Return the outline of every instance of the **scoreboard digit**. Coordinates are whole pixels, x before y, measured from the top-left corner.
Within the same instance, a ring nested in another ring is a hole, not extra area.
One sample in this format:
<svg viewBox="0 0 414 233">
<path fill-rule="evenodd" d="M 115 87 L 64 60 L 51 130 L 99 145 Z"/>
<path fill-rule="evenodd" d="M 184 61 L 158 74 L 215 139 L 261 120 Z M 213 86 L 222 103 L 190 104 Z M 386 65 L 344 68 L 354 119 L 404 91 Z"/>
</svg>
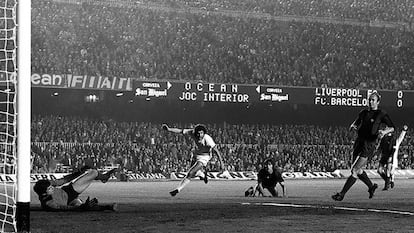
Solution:
<svg viewBox="0 0 414 233">
<path fill-rule="evenodd" d="M 403 106 L 403 95 L 404 95 L 403 91 L 397 91 L 397 99 L 396 104 L 398 108 L 402 108 Z"/>
</svg>

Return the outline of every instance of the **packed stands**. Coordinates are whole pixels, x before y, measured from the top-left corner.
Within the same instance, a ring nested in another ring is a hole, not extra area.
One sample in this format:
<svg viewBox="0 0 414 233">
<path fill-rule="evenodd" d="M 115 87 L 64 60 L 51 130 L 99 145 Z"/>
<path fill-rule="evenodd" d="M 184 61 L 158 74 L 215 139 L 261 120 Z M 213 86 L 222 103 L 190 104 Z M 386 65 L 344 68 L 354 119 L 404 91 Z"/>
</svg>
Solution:
<svg viewBox="0 0 414 233">
<path fill-rule="evenodd" d="M 261 1 L 257 0 L 225 1 L 216 7 L 219 1 L 210 1 L 218 11 L 223 8 L 234 10 L 216 13 L 204 10 L 205 1 L 173 1 L 137 2 L 86 1 L 81 4 L 42 0 L 33 2 L 32 73 L 66 73 L 137 78 L 144 79 L 194 80 L 207 82 L 265 84 L 295 86 L 317 86 L 414 90 L 414 62 L 414 32 L 405 28 L 362 25 L 351 23 L 332 23 L 330 18 L 322 20 L 303 19 L 302 16 L 356 18 L 362 21 L 374 19 L 412 22 L 412 1 L 389 1 L 385 2 L 366 0 L 350 5 L 348 0 L 334 1 Z M 294 15 L 293 19 L 277 20 L 267 15 Z M 256 11 L 255 17 L 245 17 L 247 11 Z M 182 6 L 197 7 L 192 10 L 183 10 Z"/>
<path fill-rule="evenodd" d="M 42 74 L 69 74 L 133 78 L 145 80 L 163 80 L 292 86 L 406 90 L 414 90 L 414 2 L 410 0 L 387 1 L 369 0 L 321 0 L 317 1 L 291 0 L 272 1 L 268 0 L 166 0 L 117 1 L 105 0 L 41 0 L 32 2 L 32 72 Z M 133 172 L 159 172 L 186 171 L 190 165 L 192 141 L 181 135 L 167 134 L 161 130 L 160 124 L 147 122 L 124 122 L 115 120 L 65 116 L 54 115 L 33 115 L 32 120 L 32 150 L 33 172 L 63 172 L 67 169 L 87 165 L 98 167 L 118 165 Z M 206 126 L 224 154 L 228 169 L 236 171 L 257 170 L 261 162 L 268 157 L 274 157 L 283 171 L 328 171 L 349 168 L 353 140 L 355 135 L 342 126 L 251 124 L 233 124 L 219 123 Z M 413 138 L 408 137 L 401 151 L 400 168 L 414 168 Z M 210 170 L 218 170 L 214 158 Z M 178 127 L 191 126 L 177 123 Z M 372 161 L 369 166 L 376 167 Z"/>
<path fill-rule="evenodd" d="M 45 116 L 35 115 L 32 120 L 32 130 L 33 172 L 64 172 L 61 166 L 75 168 L 86 165 L 100 168 L 117 165 L 134 172 L 158 172 L 167 174 L 174 171 L 186 171 L 191 165 L 190 157 L 193 143 L 191 138 L 178 134 L 173 134 L 162 131 L 160 124 L 131 122 L 117 122 L 112 120 L 102 121 L 72 117 Z M 285 171 L 332 171 L 336 169 L 347 169 L 350 165 L 354 133 L 349 131 L 347 127 L 327 127 L 307 125 L 233 125 L 225 124 L 207 124 L 209 134 L 213 136 L 223 154 L 229 170 L 236 171 L 257 170 L 260 165 L 266 158 L 271 157 L 275 158 L 277 165 Z M 414 168 L 413 142 L 411 137 L 407 137 L 400 151 L 400 168 Z M 219 167 L 214 158 L 210 170 L 217 170 Z M 175 124 L 176 127 L 190 127 L 190 124 Z M 372 169 L 376 166 L 374 160 L 369 165 Z"/>
<path fill-rule="evenodd" d="M 367 0 L 360 1 L 348 0 L 333 1 L 329 0 L 310 1 L 302 0 L 282 0 L 278 1 L 266 0 L 219 0 L 213 1 L 191 0 L 177 0 L 161 1 L 147 0 L 141 2 L 152 3 L 156 2 L 158 4 L 176 8 L 182 8 L 187 7 L 218 11 L 227 10 L 248 12 L 261 13 L 266 13 L 273 16 L 294 16 L 301 17 L 301 16 L 330 18 L 346 20 L 353 20 L 361 22 L 369 21 L 404 22 L 414 22 L 414 3 L 409 0 L 389 1 Z"/>
</svg>

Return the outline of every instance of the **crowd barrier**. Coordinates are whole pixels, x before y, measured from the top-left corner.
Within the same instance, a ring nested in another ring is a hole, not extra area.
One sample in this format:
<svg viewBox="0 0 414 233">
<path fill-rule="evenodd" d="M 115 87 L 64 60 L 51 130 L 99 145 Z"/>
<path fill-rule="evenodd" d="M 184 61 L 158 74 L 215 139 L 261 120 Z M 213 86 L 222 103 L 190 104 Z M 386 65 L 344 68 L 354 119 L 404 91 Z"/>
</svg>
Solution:
<svg viewBox="0 0 414 233">
<path fill-rule="evenodd" d="M 314 172 L 283 172 L 282 175 L 285 180 L 293 179 L 336 179 L 347 178 L 350 174 L 350 170 L 337 170 L 333 172 L 322 172 L 318 171 Z M 124 178 L 111 177 L 110 181 L 134 181 L 157 180 L 163 181 L 172 180 L 180 180 L 187 174 L 184 172 L 174 172 L 168 175 L 157 173 L 127 173 L 122 176 Z M 257 180 L 257 172 L 251 171 L 243 171 L 241 172 L 208 172 L 207 174 L 210 180 Z M 44 173 L 40 174 L 31 174 L 31 182 L 35 182 L 44 179 L 53 180 L 61 178 L 69 173 Z M 395 179 L 414 179 L 414 170 L 395 170 Z M 2 174 L 0 177 L 0 182 L 15 182 L 15 175 Z M 365 170 L 370 178 L 380 178 L 376 170 Z"/>
</svg>

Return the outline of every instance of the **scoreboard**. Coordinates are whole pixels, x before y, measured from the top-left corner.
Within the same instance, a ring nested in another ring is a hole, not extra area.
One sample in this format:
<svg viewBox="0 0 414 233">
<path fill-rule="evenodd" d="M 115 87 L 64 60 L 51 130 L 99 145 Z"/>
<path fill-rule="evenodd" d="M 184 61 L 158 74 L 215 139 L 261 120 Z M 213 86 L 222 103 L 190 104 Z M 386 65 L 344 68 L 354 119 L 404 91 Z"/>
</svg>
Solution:
<svg viewBox="0 0 414 233">
<path fill-rule="evenodd" d="M 138 98 L 142 97 L 147 98 L 172 99 L 177 101 L 188 102 L 196 101 L 203 102 L 244 103 L 255 103 L 259 102 L 281 104 L 285 103 L 296 104 L 307 104 L 323 106 L 335 106 L 358 107 L 368 106 L 367 96 L 375 90 L 363 89 L 340 88 L 318 87 L 291 87 L 263 85 L 227 84 L 199 82 L 183 82 L 161 81 L 150 81 L 134 80 L 133 87 L 134 95 Z M 382 95 L 381 106 L 402 108 L 409 107 L 414 107 L 414 91 L 402 90 L 394 91 L 384 90 L 378 92 Z"/>
</svg>

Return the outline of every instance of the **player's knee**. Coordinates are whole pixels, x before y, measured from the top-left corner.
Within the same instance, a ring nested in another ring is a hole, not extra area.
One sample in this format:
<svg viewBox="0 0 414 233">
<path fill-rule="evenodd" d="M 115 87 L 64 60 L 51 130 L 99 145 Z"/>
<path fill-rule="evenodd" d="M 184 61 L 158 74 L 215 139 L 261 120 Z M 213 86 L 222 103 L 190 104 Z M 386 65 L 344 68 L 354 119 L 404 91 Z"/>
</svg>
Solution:
<svg viewBox="0 0 414 233">
<path fill-rule="evenodd" d="M 85 179 L 92 179 L 92 180 L 96 178 L 96 176 L 97 178 L 99 174 L 98 170 L 94 169 L 87 169 L 82 177 L 83 181 Z"/>
<path fill-rule="evenodd" d="M 355 177 L 353 178 L 358 178 L 358 175 L 361 175 L 363 171 L 362 169 L 352 169 L 351 172 L 351 176 Z"/>
<path fill-rule="evenodd" d="M 99 172 L 95 169 L 87 169 L 86 172 L 86 176 L 90 177 L 95 178 L 99 175 Z"/>
<path fill-rule="evenodd" d="M 188 178 L 194 178 L 196 174 L 196 171 L 189 171 L 186 176 Z"/>
</svg>

